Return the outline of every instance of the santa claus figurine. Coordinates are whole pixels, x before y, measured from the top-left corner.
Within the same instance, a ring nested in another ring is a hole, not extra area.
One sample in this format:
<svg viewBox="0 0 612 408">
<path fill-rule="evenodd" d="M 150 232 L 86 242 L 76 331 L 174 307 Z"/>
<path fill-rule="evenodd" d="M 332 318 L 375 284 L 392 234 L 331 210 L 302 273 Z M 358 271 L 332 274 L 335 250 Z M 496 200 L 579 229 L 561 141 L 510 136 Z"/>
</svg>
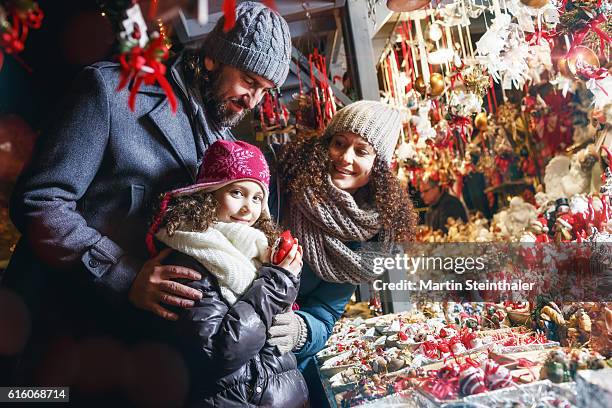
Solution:
<svg viewBox="0 0 612 408">
<path fill-rule="evenodd" d="M 556 200 L 555 227 L 555 240 L 558 242 L 568 242 L 572 241 L 573 237 L 572 233 L 574 222 L 574 218 L 570 211 L 569 202 L 567 198 L 560 198 Z"/>
<path fill-rule="evenodd" d="M 530 239 L 520 240 L 524 242 L 547 243 L 551 241 L 548 235 L 549 230 L 547 221 L 542 215 L 538 218 L 530 221 L 525 233 Z"/>
<path fill-rule="evenodd" d="M 596 229 L 600 232 L 604 232 L 606 228 L 609 221 L 609 209 L 607 203 L 603 200 L 606 200 L 606 197 L 601 197 L 597 195 L 592 195 L 594 196 L 589 197 L 589 203 L 590 221 L 589 225 Z"/>
</svg>

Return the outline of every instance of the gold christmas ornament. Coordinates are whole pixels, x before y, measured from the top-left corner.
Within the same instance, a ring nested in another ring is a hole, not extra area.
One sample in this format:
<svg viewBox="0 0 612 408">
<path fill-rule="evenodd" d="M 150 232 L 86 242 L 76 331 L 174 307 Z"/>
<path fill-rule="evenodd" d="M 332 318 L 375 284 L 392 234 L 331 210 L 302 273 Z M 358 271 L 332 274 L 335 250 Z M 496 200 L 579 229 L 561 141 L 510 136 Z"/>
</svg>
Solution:
<svg viewBox="0 0 612 408">
<path fill-rule="evenodd" d="M 516 118 L 516 119 L 515 123 L 517 132 L 522 133 L 527 133 L 528 131 L 528 126 L 527 122 L 524 117 L 521 115 Z"/>
<path fill-rule="evenodd" d="M 471 92 L 481 97 L 483 97 L 487 92 L 490 86 L 490 78 L 486 71 L 486 69 L 480 65 L 471 65 L 464 69 L 462 74 L 463 76 L 463 81 L 467 89 Z"/>
<path fill-rule="evenodd" d="M 563 76 L 567 78 L 573 78 L 573 76 L 569 69 L 567 61 L 567 58 L 563 57 L 560 57 L 557 63 L 557 66 L 559 73 Z"/>
<path fill-rule="evenodd" d="M 497 122 L 502 128 L 506 129 L 510 129 L 512 125 L 515 121 L 519 114 L 519 110 L 517 106 L 508 102 L 501 104 L 498 108 L 496 112 L 497 118 Z"/>
<path fill-rule="evenodd" d="M 414 83 L 414 89 L 419 93 L 423 95 L 425 95 L 427 90 L 426 87 L 426 85 L 423 76 L 418 76 Z"/>
<path fill-rule="evenodd" d="M 387 8 L 393 11 L 398 12 L 404 12 L 413 11 L 421 8 L 429 4 L 432 0 L 387 0 Z"/>
<path fill-rule="evenodd" d="M 567 56 L 567 65 L 569 70 L 573 76 L 576 76 L 578 67 L 580 65 L 587 65 L 596 68 L 600 68 L 600 63 L 598 58 L 594 51 L 587 47 L 583 46 L 576 46 Z"/>
<path fill-rule="evenodd" d="M 430 78 L 431 92 L 432 96 L 437 96 L 441 95 L 444 91 L 445 87 L 445 83 L 444 78 L 441 74 L 437 73 L 433 73 Z"/>
<path fill-rule="evenodd" d="M 543 7 L 547 5 L 549 2 L 549 0 L 520 0 L 521 3 L 532 8 L 538 9 Z"/>
<path fill-rule="evenodd" d="M 485 112 L 481 112 L 476 115 L 476 116 L 474 120 L 474 124 L 477 129 L 481 131 L 486 131 L 488 126 L 488 120 L 487 113 Z"/>
</svg>

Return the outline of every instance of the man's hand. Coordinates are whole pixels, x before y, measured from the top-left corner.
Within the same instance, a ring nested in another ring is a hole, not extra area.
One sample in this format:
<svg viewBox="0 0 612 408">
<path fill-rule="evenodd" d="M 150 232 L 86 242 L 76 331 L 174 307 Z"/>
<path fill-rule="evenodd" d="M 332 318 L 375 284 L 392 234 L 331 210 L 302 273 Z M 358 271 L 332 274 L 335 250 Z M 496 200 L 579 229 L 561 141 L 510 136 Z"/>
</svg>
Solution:
<svg viewBox="0 0 612 408">
<path fill-rule="evenodd" d="M 195 280 L 201 280 L 201 275 L 197 272 L 185 267 L 164 265 L 160 262 L 172 252 L 172 248 L 166 248 L 153 258 L 149 260 L 143 265 L 130 289 L 129 300 L 138 308 L 150 311 L 167 320 L 178 320 L 178 315 L 164 308 L 161 303 L 187 308 L 193 306 L 195 300 L 201 299 L 202 295 L 200 291 L 179 283 L 170 279 L 181 278 Z"/>
</svg>

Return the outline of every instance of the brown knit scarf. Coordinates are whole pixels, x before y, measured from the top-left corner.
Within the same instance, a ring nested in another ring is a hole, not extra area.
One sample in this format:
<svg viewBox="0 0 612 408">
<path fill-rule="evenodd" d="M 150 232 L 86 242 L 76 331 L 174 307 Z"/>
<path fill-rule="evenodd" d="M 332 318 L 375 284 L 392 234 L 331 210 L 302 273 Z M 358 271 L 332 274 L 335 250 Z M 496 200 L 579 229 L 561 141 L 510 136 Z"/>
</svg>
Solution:
<svg viewBox="0 0 612 408">
<path fill-rule="evenodd" d="M 312 190 L 307 188 L 301 195 L 293 195 L 290 210 L 290 218 L 292 231 L 303 247 L 305 260 L 317 275 L 325 281 L 341 283 L 358 283 L 371 281 L 380 276 L 374 272 L 374 258 L 388 256 L 381 252 L 362 250 L 353 251 L 344 243 L 351 242 L 366 242 L 371 240 L 376 234 L 380 234 L 378 240 L 385 245 L 385 251 L 391 247 L 391 233 L 383 231 L 377 211 L 360 208 L 351 194 L 334 186 L 328 176 L 329 192 L 327 199 L 314 203 Z"/>
</svg>

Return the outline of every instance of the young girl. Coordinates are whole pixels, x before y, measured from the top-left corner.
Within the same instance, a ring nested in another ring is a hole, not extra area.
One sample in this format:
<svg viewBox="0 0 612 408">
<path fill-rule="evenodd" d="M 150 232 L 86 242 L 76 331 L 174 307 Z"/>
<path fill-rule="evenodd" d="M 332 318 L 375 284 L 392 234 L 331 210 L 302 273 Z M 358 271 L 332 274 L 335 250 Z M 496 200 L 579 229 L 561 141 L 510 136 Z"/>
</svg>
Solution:
<svg viewBox="0 0 612 408">
<path fill-rule="evenodd" d="M 302 376 L 296 367 L 296 359 L 292 353 L 281 353 L 277 347 L 266 344 L 268 330 L 272 324 L 274 316 L 290 309 L 297 295 L 302 264 L 301 249 L 296 243 L 279 265 L 270 264 L 270 247 L 276 236 L 276 229 L 270 218 L 267 202 L 268 197 L 269 169 L 260 149 L 245 142 L 216 141 L 206 152 L 197 184 L 165 194 L 147 237 L 147 245 L 152 253 L 156 252 L 154 238 L 175 251 L 164 260 L 168 264 L 188 267 L 202 274 L 201 280 L 181 282 L 202 292 L 203 297 L 188 309 L 176 309 L 180 319 L 173 326 L 172 341 L 178 345 L 191 371 L 189 406 L 254 406 L 301 407 L 307 403 L 307 390 Z M 292 335 L 303 339 L 301 325 Z"/>
</svg>

